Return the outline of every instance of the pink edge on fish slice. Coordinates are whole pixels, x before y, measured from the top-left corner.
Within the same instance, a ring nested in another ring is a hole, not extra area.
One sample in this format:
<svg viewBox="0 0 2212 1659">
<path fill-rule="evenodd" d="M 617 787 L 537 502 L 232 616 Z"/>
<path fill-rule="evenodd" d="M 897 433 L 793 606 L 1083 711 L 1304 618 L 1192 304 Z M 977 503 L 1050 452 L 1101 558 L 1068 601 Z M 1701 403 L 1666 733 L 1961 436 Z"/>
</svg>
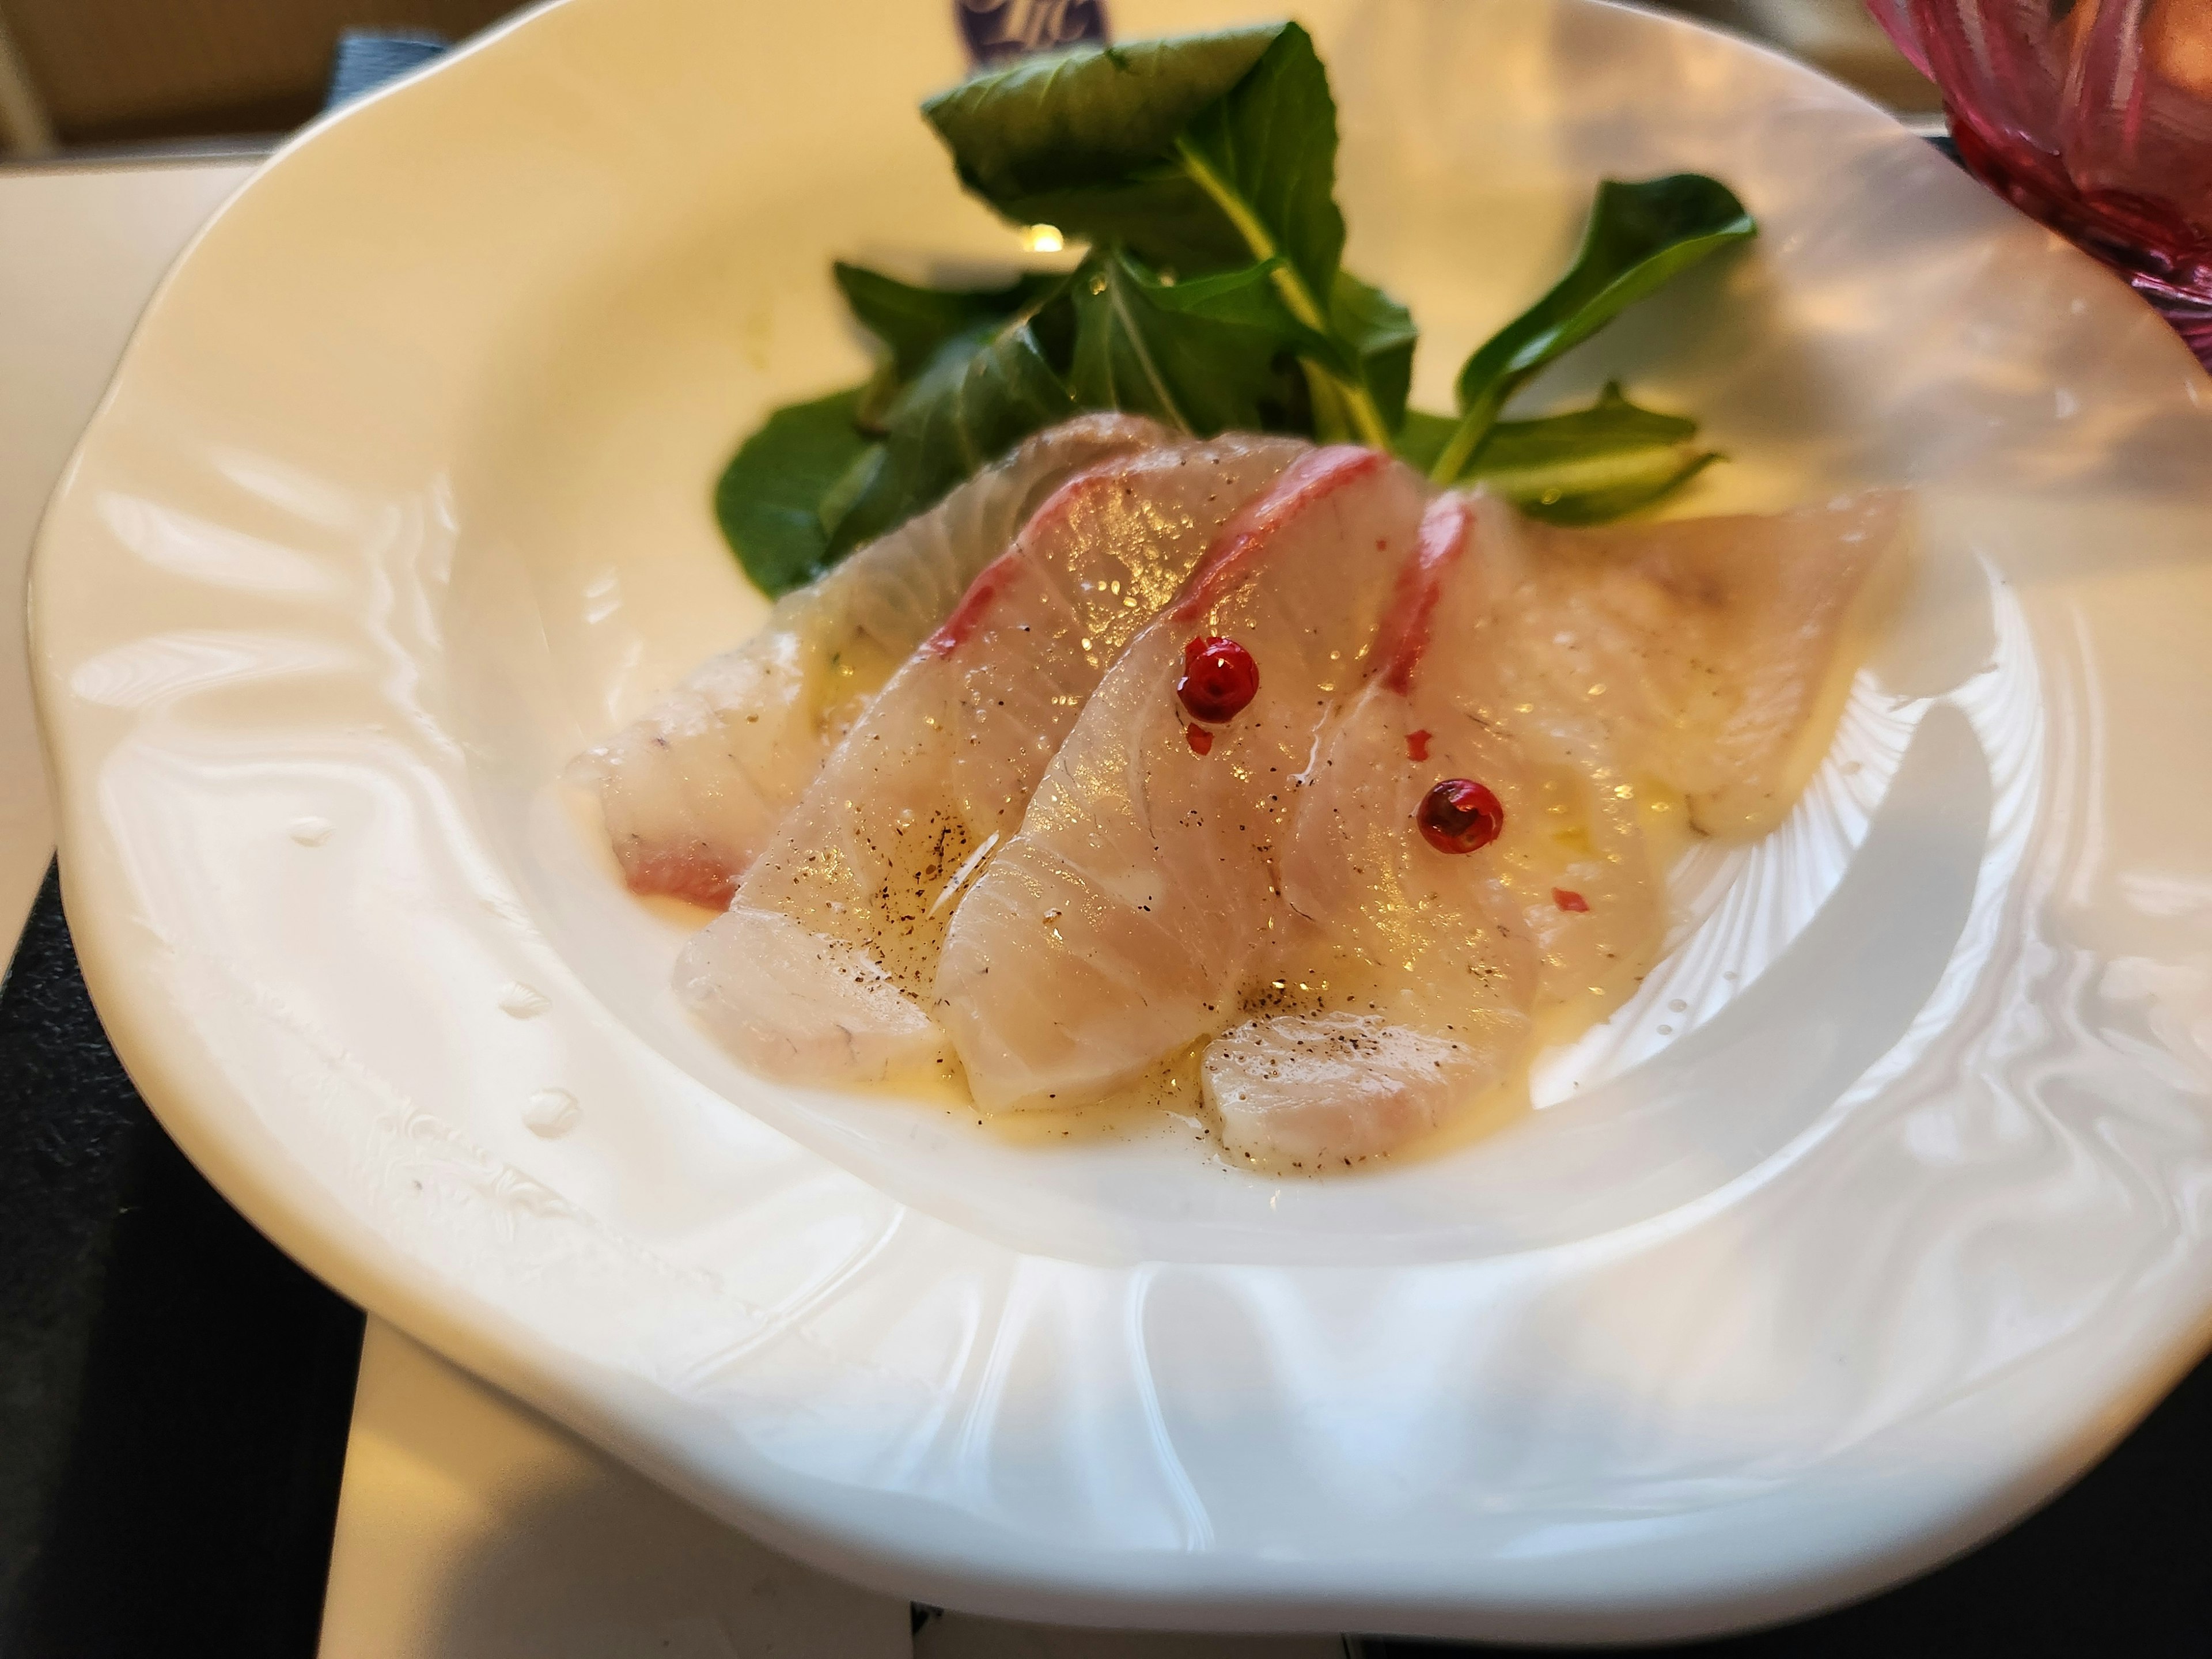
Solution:
<svg viewBox="0 0 2212 1659">
<path fill-rule="evenodd" d="M 944 1036 L 924 998 L 934 983 L 939 947 L 963 893 L 1017 827 L 1038 777 L 1121 648 L 1173 600 L 1224 523 L 1308 449 L 1294 439 L 1237 436 L 1151 448 L 1075 473 L 1045 499 L 1004 555 L 988 564 L 862 714 L 742 880 L 728 909 L 684 948 L 676 971 L 680 998 L 750 1066 L 789 1081 L 839 1085 L 909 1075 L 939 1062 Z"/>
<path fill-rule="evenodd" d="M 1020 830 L 962 901 L 939 962 L 936 1006 L 957 1048 L 978 1105 L 991 1111 L 1075 1105 L 1102 1097 L 1239 1017 L 1251 968 L 1288 920 L 1275 879 L 1273 848 L 1328 709 L 1365 671 L 1398 559 L 1417 545 L 1425 491 L 1417 476 L 1382 453 L 1346 446 L 1309 453 L 1233 516 L 1212 540 L 1178 599 L 1108 673 L 1034 794 Z M 1206 728 L 1192 726 L 1176 691 L 1193 635 L 1234 640 L 1252 653 L 1261 690 L 1250 703 Z"/>
<path fill-rule="evenodd" d="M 1387 455 L 1362 447 L 1334 446 L 1312 451 L 1284 472 L 1273 487 L 1246 505 L 1214 540 L 1170 613 L 1175 620 L 1188 622 L 1203 614 L 1232 586 L 1249 575 L 1286 523 L 1350 483 L 1372 475 L 1389 463 Z"/>
<path fill-rule="evenodd" d="M 953 654 L 975 635 L 1000 597 L 1020 579 L 1027 563 L 1027 550 L 1038 538 L 1062 528 L 1087 498 L 1100 489 L 1112 489 L 1125 469 L 1109 461 L 1080 471 L 1062 483 L 1038 507 L 1010 548 L 978 573 L 941 625 L 919 647 L 921 653 L 942 658 Z"/>
<path fill-rule="evenodd" d="M 1013 548 L 981 572 L 946 621 L 919 647 L 925 653 L 940 658 L 950 656 L 971 636 L 982 617 L 1002 590 L 1017 580 L 1023 568 L 1019 550 Z M 1060 501 L 1079 479 L 1054 496 L 1054 501 Z M 1051 511 L 1052 502 L 1040 511 L 1040 517 Z"/>
<path fill-rule="evenodd" d="M 1175 441 L 1169 430 L 1139 416 L 1101 413 L 1081 416 L 1032 437 L 953 490 L 943 502 L 860 550 L 817 580 L 779 599 L 752 637 L 702 663 L 648 711 L 570 765 L 571 780 L 597 793 L 610 843 L 632 892 L 668 895 L 719 908 L 874 693 L 957 605 L 978 569 L 1001 555 L 1038 505 L 1075 471 Z"/>
<path fill-rule="evenodd" d="M 1471 503 L 1462 495 L 1449 493 L 1433 502 L 1425 514 L 1415 553 L 1403 562 L 1378 637 L 1376 655 L 1382 684 L 1401 696 L 1411 692 L 1416 670 L 1431 643 L 1435 615 L 1447 574 L 1465 554 L 1474 532 L 1474 514 Z"/>
<path fill-rule="evenodd" d="M 1440 1127 L 1510 1072 L 1527 1043 L 1538 967 L 1534 948 L 1487 852 L 1449 856 L 1427 845 L 1416 829 L 1415 809 L 1435 769 L 1415 763 L 1409 735 L 1424 723 L 1444 729 L 1447 754 L 1512 787 L 1502 772 L 1517 769 L 1510 745 L 1453 714 L 1449 681 L 1486 674 L 1486 653 L 1451 653 L 1445 678 L 1432 686 L 1419 674 L 1448 586 L 1490 593 L 1492 574 L 1470 561 L 1477 515 L 1467 499 L 1449 495 L 1429 504 L 1414 547 L 1399 565 L 1364 684 L 1335 706 L 1317 738 L 1281 862 L 1284 897 L 1291 918 L 1261 978 L 1243 989 L 1245 1018 L 1210 1042 L 1200 1062 L 1203 1093 L 1229 1153 L 1267 1169 L 1342 1168 L 1388 1152 Z"/>
</svg>

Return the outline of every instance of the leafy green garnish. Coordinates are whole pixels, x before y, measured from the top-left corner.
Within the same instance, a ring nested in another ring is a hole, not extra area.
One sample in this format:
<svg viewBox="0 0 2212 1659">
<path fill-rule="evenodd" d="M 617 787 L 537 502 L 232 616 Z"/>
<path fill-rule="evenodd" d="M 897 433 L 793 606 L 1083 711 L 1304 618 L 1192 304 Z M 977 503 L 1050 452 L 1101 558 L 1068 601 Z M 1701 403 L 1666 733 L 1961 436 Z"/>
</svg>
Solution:
<svg viewBox="0 0 2212 1659">
<path fill-rule="evenodd" d="M 1692 452 L 1679 449 L 1650 449 L 1582 458 L 1546 472 L 1541 485 L 1505 471 L 1484 479 L 1530 516 L 1559 525 L 1582 526 L 1607 522 L 1654 504 L 1722 458 L 1717 452 Z"/>
<path fill-rule="evenodd" d="M 1601 185 L 1576 264 L 1550 292 L 1474 353 L 1459 376 L 1456 417 L 1407 410 L 1417 328 L 1404 306 L 1343 268 L 1346 224 L 1334 198 L 1338 125 L 1326 71 L 1304 28 L 1286 22 L 1028 59 L 967 82 L 923 105 L 968 189 L 1018 225 L 1048 224 L 1090 247 L 1073 272 L 1030 272 L 991 287 L 923 287 L 842 262 L 833 271 L 853 315 L 882 345 L 869 383 L 777 411 L 738 452 L 716 487 L 717 518 L 750 576 L 772 594 L 787 591 L 920 511 L 1029 434 L 1088 408 L 1137 411 L 1200 435 L 1231 429 L 1278 430 L 1392 449 L 1443 484 L 1477 480 L 1555 522 L 1592 522 L 1649 505 L 1718 458 L 1694 447 L 1695 422 L 1637 407 L 1613 386 L 1590 407 L 1528 421 L 1502 419 L 1508 402 L 1534 374 L 1679 272 L 1754 231 L 1740 202 L 1720 183 L 1695 175 Z"/>
<path fill-rule="evenodd" d="M 1592 457 L 1681 446 L 1695 437 L 1698 428 L 1695 420 L 1643 407 L 1627 398 L 1618 381 L 1608 382 L 1591 405 L 1542 417 L 1504 422 L 1495 427 L 1473 475 L 1487 480 L 1514 472 L 1534 472 Z"/>
<path fill-rule="evenodd" d="M 1454 482 L 1478 482 L 1510 499 L 1532 516 L 1565 525 L 1600 522 L 1650 505 L 1721 457 L 1691 446 L 1698 428 L 1693 420 L 1640 407 L 1626 398 L 1617 383 L 1609 383 L 1590 406 L 1538 418 L 1498 422 L 1492 429 L 1473 467 Z M 1423 471 L 1433 468 L 1458 425 L 1448 417 L 1416 411 L 1409 415 L 1395 447 L 1401 458 Z"/>
<path fill-rule="evenodd" d="M 838 261 L 832 265 L 833 276 L 855 319 L 887 347 L 890 355 L 880 368 L 860 416 L 863 426 L 879 430 L 885 406 L 902 385 L 919 375 L 940 348 L 955 337 L 1012 315 L 1052 293 L 1065 279 L 1053 273 L 1029 273 L 998 288 L 975 289 L 933 289 L 906 283 L 862 266 Z"/>
<path fill-rule="evenodd" d="M 1419 331 L 1407 309 L 1382 291 L 1340 269 L 1330 290 L 1330 315 L 1333 335 L 1348 349 L 1354 372 L 1371 398 L 1387 431 L 1395 432 L 1404 420 Z"/>
<path fill-rule="evenodd" d="M 1196 116 L 1175 142 L 1173 157 L 1212 202 L 1255 258 L 1281 258 L 1275 277 L 1300 321 L 1319 329 L 1343 252 L 1346 224 L 1333 196 L 1338 137 L 1334 106 L 1324 70 L 1304 27 L 1284 23 L 1245 79 Z"/>
<path fill-rule="evenodd" d="M 858 428 L 857 418 L 866 387 L 855 387 L 776 410 L 737 453 L 720 477 L 714 495 L 718 524 L 751 580 L 773 598 L 815 579 L 830 563 L 829 536 L 819 511 L 824 496 L 866 453 L 876 448 Z"/>
<path fill-rule="evenodd" d="M 1274 25 L 1028 58 L 994 73 L 980 76 L 924 102 L 923 112 L 951 151 L 963 185 L 1018 224 L 1046 222 L 1095 241 L 1121 241 L 1154 265 L 1181 270 L 1217 269 L 1251 259 L 1252 252 L 1203 190 L 1172 157 L 1176 142 L 1197 118 L 1243 81 L 1286 26 Z"/>
<path fill-rule="evenodd" d="M 1351 434 L 1385 447 L 1395 425 L 1360 373 L 1341 368 L 1364 354 L 1340 328 L 1336 288 L 1346 229 L 1333 195 L 1337 138 L 1334 98 L 1309 34 L 1291 22 L 1119 48 L 1079 48 L 988 74 L 925 103 L 923 110 L 949 148 L 964 184 L 1018 223 L 1047 222 L 1098 243 L 1119 242 L 1153 265 L 1183 276 L 1255 262 L 1266 264 L 1291 318 L 1336 349 L 1303 354 L 1316 410 L 1340 410 Z M 1401 309 L 1393 325 L 1411 333 L 1411 321 Z M 1350 317 L 1364 320 L 1371 307 L 1355 303 Z"/>
<path fill-rule="evenodd" d="M 1570 270 L 1548 293 L 1476 350 L 1463 367 L 1456 385 L 1461 423 L 1432 470 L 1432 477 L 1449 483 L 1461 475 L 1514 392 L 1540 369 L 1607 325 L 1623 310 L 1721 248 L 1752 237 L 1757 228 L 1736 197 L 1723 185 L 1704 175 L 1676 174 L 1635 184 L 1606 180 L 1599 187 L 1581 247 Z"/>
<path fill-rule="evenodd" d="M 1261 430 L 1291 424 L 1302 389 L 1290 359 L 1313 336 L 1287 312 L 1268 262 L 1170 286 L 1121 250 L 1110 250 L 1081 271 L 1073 289 L 1077 323 L 1070 381 L 1076 399 L 1086 407 L 1113 408 L 1151 416 L 1201 436 L 1231 429 Z"/>
<path fill-rule="evenodd" d="M 828 559 L 833 560 L 926 510 L 960 482 L 995 460 L 1023 439 L 1079 412 L 1072 394 L 1046 355 L 1030 312 L 1002 321 L 982 324 L 946 339 L 916 377 L 888 402 L 880 418 L 884 435 L 879 453 L 859 457 L 824 502 Z"/>
</svg>

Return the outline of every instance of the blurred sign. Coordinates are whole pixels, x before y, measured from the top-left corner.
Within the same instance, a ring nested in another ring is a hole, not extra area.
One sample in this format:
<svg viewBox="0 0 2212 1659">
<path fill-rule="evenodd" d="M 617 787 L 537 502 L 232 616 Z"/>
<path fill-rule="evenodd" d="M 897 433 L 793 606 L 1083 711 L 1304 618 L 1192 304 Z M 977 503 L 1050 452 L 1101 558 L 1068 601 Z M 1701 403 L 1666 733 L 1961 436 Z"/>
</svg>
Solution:
<svg viewBox="0 0 2212 1659">
<path fill-rule="evenodd" d="M 971 59 L 980 67 L 995 65 L 1022 56 L 1086 42 L 1105 42 L 1110 38 L 1103 0 L 954 0 L 956 17 Z"/>
</svg>

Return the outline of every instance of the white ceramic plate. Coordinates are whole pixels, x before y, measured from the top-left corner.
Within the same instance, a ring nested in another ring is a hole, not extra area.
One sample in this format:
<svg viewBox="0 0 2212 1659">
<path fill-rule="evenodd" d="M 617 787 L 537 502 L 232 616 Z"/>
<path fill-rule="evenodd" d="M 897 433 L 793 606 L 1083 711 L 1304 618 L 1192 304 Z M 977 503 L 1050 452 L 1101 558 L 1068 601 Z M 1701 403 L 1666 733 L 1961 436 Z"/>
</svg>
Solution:
<svg viewBox="0 0 2212 1659">
<path fill-rule="evenodd" d="M 185 1150 L 277 1242 L 354 1298 L 733 1520 L 817 1562 L 924 1600 L 1054 1620 L 1565 1638 L 1690 1633 L 1783 1616 L 1872 1588 L 1975 1541 L 2078 1473 L 2197 1352 L 2212 1306 L 2212 789 L 2198 764 L 2212 710 L 2212 417 L 2204 377 L 2133 297 L 1834 85 L 1734 40 L 1583 0 L 1306 5 L 1340 90 L 1353 261 L 1408 299 L 1427 328 L 1420 390 L 1437 404 L 1459 356 L 1560 267 L 1595 178 L 1697 167 L 1731 179 L 1766 226 L 1755 253 L 1684 283 L 1552 386 L 1620 371 L 1650 398 L 1696 409 L 1735 457 L 1686 507 L 1777 504 L 1868 480 L 1922 484 L 1925 547 L 1906 610 L 1856 685 L 1830 767 L 1772 841 L 1682 872 L 1682 943 L 1635 1006 L 1540 1072 L 1538 1110 L 1443 1158 L 1336 1180 L 1272 1184 L 1164 1133 L 1024 1147 L 939 1108 L 770 1088 L 739 1073 L 678 1013 L 665 969 L 690 917 L 631 902 L 556 775 L 564 760 L 758 615 L 704 511 L 724 452 L 766 405 L 851 378 L 864 362 L 825 277 L 833 252 L 922 268 L 1011 257 L 1012 236 L 960 196 L 913 105 L 962 70 L 948 3 L 815 13 L 741 0 L 571 0 L 312 131 L 228 206 L 161 290 L 52 511 L 36 561 L 34 641 L 78 946 L 118 1049 Z M 1266 9 L 1117 0 L 1127 36 Z"/>
</svg>

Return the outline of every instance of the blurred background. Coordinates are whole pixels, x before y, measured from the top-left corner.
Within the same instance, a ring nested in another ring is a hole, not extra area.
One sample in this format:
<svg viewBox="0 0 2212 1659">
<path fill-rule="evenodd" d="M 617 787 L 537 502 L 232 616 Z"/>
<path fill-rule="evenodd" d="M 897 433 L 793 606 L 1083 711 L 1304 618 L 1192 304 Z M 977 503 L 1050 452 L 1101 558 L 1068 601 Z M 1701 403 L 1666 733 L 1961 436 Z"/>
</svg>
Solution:
<svg viewBox="0 0 2212 1659">
<path fill-rule="evenodd" d="M 366 29 L 460 40 L 518 9 L 510 0 L 0 0 L 0 157 L 19 160 L 133 149 L 264 143 L 312 118 L 324 102 L 341 35 Z M 1939 106 L 1932 87 L 1899 55 L 1854 0 L 1678 0 L 1667 6 L 1776 43 L 1908 116 L 1932 113 Z M 884 0 L 884 3 L 951 3 L 952 0 Z"/>
<path fill-rule="evenodd" d="M 15 155 L 279 136 L 312 118 L 322 107 L 339 35 L 348 29 L 392 30 L 461 39 L 520 8 L 510 0 L 0 0 L 0 149 Z"/>
<path fill-rule="evenodd" d="M 1903 57 L 1856 0 L 1662 0 L 1650 9 L 1681 12 L 1769 42 L 1807 61 L 1907 118 L 1939 116 L 1942 104 L 1935 86 Z"/>
</svg>

